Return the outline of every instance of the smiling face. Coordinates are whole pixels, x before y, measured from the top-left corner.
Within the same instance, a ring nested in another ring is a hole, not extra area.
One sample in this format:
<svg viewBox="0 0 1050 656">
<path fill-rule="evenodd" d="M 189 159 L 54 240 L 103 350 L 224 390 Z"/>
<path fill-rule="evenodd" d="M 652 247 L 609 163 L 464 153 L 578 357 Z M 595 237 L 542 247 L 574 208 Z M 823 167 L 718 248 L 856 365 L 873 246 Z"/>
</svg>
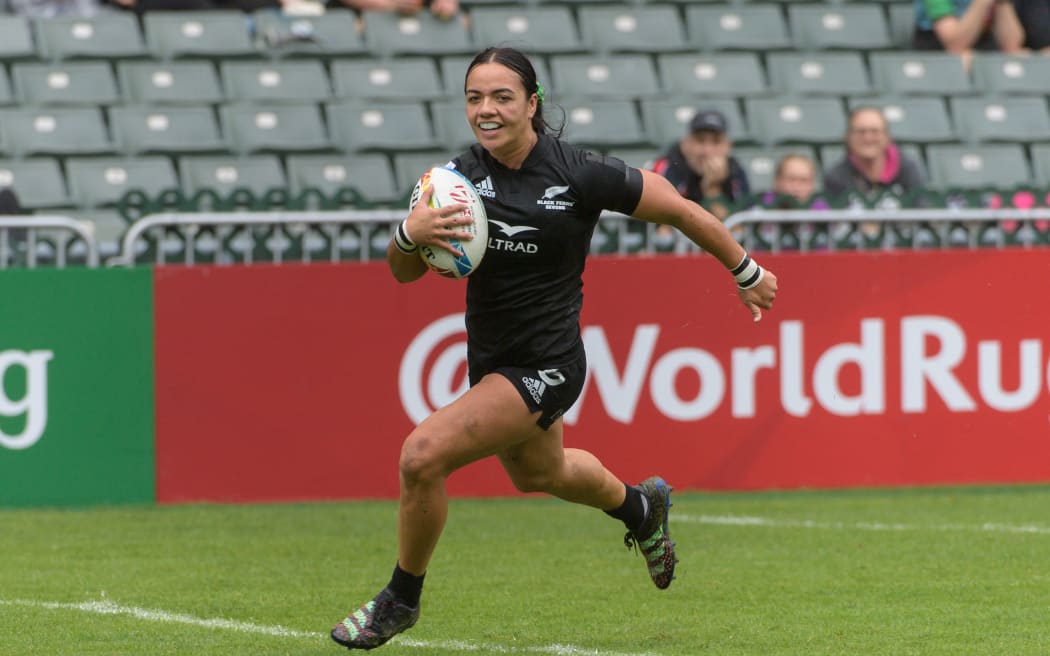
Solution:
<svg viewBox="0 0 1050 656">
<path fill-rule="evenodd" d="M 889 144 L 889 135 L 886 120 L 877 108 L 857 110 L 852 116 L 849 123 L 846 144 L 850 154 L 864 161 L 873 161 L 883 156 Z"/>
<path fill-rule="evenodd" d="M 515 71 L 499 63 L 489 62 L 476 65 L 469 71 L 466 81 L 466 113 L 467 119 L 478 142 L 495 157 L 505 164 L 521 153 L 527 154 L 538 138 L 532 124 L 532 118 L 536 112 L 538 99 L 535 93 L 527 93 L 519 76 Z"/>
</svg>

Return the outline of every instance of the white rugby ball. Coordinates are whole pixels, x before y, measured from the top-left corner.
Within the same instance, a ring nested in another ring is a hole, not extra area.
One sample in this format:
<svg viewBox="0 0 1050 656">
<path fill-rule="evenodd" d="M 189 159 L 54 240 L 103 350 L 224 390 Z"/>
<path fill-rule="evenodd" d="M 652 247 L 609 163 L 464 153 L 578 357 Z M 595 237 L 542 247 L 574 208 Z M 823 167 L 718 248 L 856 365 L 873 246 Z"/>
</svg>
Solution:
<svg viewBox="0 0 1050 656">
<path fill-rule="evenodd" d="M 473 234 L 473 240 L 448 239 L 450 244 L 462 252 L 461 256 L 455 256 L 446 250 L 425 245 L 419 247 L 420 256 L 429 268 L 440 275 L 450 278 L 463 278 L 471 274 L 481 262 L 487 248 L 488 236 L 488 221 L 483 201 L 470 181 L 456 170 L 440 167 L 435 167 L 424 173 L 415 186 L 410 201 L 410 211 L 418 202 L 424 190 L 434 187 L 429 206 L 436 208 L 453 204 L 467 205 L 461 214 L 474 219 L 471 224 L 455 226 L 456 230 Z"/>
</svg>

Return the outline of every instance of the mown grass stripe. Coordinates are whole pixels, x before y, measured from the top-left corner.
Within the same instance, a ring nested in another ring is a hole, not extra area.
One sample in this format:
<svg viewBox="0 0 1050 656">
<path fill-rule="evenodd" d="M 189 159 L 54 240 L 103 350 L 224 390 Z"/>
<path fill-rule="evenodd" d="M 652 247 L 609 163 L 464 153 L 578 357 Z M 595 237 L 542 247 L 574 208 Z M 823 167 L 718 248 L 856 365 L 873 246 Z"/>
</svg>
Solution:
<svg viewBox="0 0 1050 656">
<path fill-rule="evenodd" d="M 821 529 L 833 529 L 875 531 L 981 532 L 1050 535 L 1050 527 L 1035 525 L 1014 525 L 989 522 L 981 524 L 932 524 L 926 525 L 874 522 L 856 522 L 824 521 L 804 519 L 778 519 L 758 516 L 726 515 L 721 516 L 676 514 L 672 516 L 672 521 L 680 522 L 747 527 Z"/>
<path fill-rule="evenodd" d="M 18 606 L 53 610 L 76 611 L 104 615 L 124 615 L 145 621 L 183 624 L 200 627 L 288 638 L 323 640 L 329 637 L 325 633 L 301 631 L 278 625 L 264 625 L 222 618 L 202 618 L 187 614 L 122 605 L 107 599 L 75 603 L 18 599 L 0 599 L 0 606 Z M 514 646 L 466 641 L 423 641 L 401 636 L 393 638 L 398 645 L 424 649 L 438 649 L 482 653 L 514 654 L 518 653 L 549 654 L 556 656 L 660 656 L 652 652 L 638 653 L 611 652 L 568 645 L 555 644 L 540 646 Z"/>
</svg>

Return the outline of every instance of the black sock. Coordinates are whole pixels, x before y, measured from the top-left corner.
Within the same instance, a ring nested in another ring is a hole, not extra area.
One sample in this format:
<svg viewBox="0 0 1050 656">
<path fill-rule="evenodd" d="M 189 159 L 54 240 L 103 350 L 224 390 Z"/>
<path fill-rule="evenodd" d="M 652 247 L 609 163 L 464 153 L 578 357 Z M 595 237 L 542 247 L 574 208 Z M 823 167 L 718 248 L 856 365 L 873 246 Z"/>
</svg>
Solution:
<svg viewBox="0 0 1050 656">
<path fill-rule="evenodd" d="M 387 587 L 398 601 L 412 608 L 418 607 L 425 575 L 416 576 L 401 569 L 398 563 L 393 572 L 392 577 Z"/>
<path fill-rule="evenodd" d="M 648 513 L 648 501 L 637 488 L 625 484 L 626 494 L 623 504 L 619 507 L 613 510 L 604 511 L 610 516 L 621 520 L 629 530 L 634 531 L 638 529 L 644 521 Z"/>
</svg>

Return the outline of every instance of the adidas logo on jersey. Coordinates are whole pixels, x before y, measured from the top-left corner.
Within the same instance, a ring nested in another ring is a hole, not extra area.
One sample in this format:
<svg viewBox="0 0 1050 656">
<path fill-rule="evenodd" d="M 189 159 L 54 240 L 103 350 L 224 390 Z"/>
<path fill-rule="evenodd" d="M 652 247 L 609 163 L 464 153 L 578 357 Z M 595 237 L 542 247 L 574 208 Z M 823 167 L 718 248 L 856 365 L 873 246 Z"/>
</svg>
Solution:
<svg viewBox="0 0 1050 656">
<path fill-rule="evenodd" d="M 542 395 L 548 385 L 538 380 L 528 377 L 523 377 L 522 381 L 532 397 L 537 404 L 541 403 Z"/>
<path fill-rule="evenodd" d="M 495 191 L 490 176 L 487 176 L 486 178 L 475 184 L 476 191 L 480 196 L 488 198 L 495 198 Z"/>
</svg>

